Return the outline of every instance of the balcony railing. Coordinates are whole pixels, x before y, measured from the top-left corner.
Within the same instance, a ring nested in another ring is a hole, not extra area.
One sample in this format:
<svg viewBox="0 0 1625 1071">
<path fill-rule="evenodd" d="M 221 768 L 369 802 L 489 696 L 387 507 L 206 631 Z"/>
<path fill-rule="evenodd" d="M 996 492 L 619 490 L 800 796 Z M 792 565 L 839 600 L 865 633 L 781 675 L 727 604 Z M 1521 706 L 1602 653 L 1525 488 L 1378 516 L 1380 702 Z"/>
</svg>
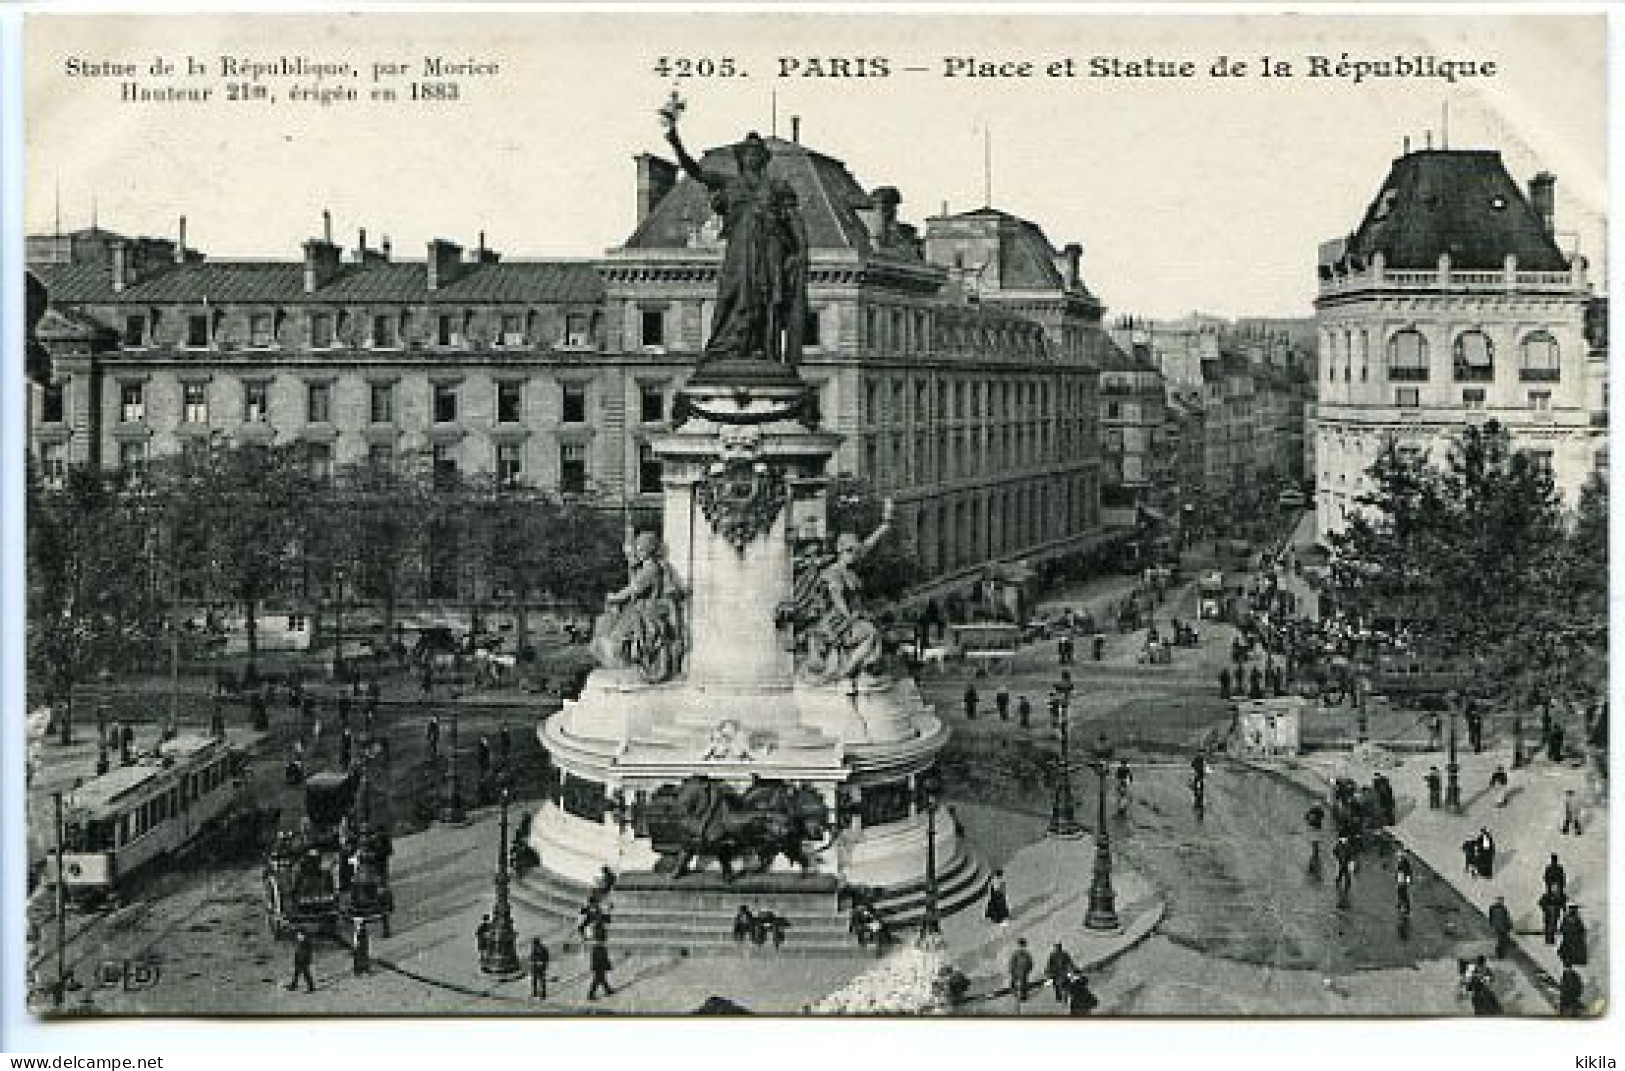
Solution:
<svg viewBox="0 0 1625 1071">
<path fill-rule="evenodd" d="M 1457 290 L 1511 290 L 1557 292 L 1584 290 L 1587 286 L 1585 271 L 1578 263 L 1568 271 L 1467 271 L 1450 269 L 1392 270 L 1375 263 L 1359 271 L 1336 273 L 1319 281 L 1319 293 L 1323 296 L 1373 289 Z"/>
</svg>

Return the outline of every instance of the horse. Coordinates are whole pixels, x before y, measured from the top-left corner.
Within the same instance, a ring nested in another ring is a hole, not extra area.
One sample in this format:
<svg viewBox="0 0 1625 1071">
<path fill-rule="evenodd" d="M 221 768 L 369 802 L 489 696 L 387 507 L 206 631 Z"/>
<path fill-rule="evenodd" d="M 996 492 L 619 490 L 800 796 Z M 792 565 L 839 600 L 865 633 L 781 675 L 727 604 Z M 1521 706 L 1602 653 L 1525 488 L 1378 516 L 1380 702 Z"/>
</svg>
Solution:
<svg viewBox="0 0 1625 1071">
<path fill-rule="evenodd" d="M 807 874 L 818 852 L 828 847 L 827 843 L 809 852 L 806 845 L 830 835 L 829 811 L 821 796 L 810 786 L 757 780 L 742 794 L 721 781 L 692 776 L 678 785 L 665 787 L 655 794 L 655 810 L 664 812 L 663 829 L 652 830 L 666 868 L 677 878 L 689 873 L 696 860 L 715 859 L 727 881 L 736 877 L 735 861 L 749 861 L 746 872 L 765 873 L 781 854 Z"/>
</svg>

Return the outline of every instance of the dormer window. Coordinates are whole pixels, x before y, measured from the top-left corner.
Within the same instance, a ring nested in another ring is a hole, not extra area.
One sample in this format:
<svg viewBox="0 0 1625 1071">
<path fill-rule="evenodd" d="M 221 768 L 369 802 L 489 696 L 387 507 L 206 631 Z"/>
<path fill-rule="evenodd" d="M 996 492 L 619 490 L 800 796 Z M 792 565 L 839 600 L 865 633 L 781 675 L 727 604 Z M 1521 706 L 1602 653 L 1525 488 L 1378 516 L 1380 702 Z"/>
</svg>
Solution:
<svg viewBox="0 0 1625 1071">
<path fill-rule="evenodd" d="M 266 348 L 271 346 L 273 341 L 273 319 L 271 313 L 255 313 L 250 316 L 250 345 L 256 348 Z"/>
<path fill-rule="evenodd" d="M 1398 190 L 1390 188 L 1385 190 L 1380 194 L 1376 208 L 1373 214 L 1373 220 L 1383 220 L 1389 216 L 1397 198 Z"/>
<path fill-rule="evenodd" d="M 192 348 L 206 348 L 209 344 L 209 317 L 205 314 L 190 314 L 187 320 L 187 347 Z"/>
</svg>

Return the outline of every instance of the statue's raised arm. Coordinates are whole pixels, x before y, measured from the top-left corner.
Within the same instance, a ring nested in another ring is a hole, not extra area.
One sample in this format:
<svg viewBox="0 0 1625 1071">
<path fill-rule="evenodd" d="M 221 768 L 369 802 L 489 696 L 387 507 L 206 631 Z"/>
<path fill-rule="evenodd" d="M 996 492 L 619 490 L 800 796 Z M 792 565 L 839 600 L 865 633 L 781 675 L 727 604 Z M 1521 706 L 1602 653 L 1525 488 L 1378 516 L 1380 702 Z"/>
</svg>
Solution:
<svg viewBox="0 0 1625 1071">
<path fill-rule="evenodd" d="M 672 148 L 680 166 L 693 179 L 713 188 L 725 183 L 726 178 L 718 173 L 706 170 L 690 154 L 683 143 L 678 130 L 676 114 L 668 112 L 661 112 L 667 123 L 665 139 Z"/>
<path fill-rule="evenodd" d="M 891 498 L 884 499 L 881 522 L 862 542 L 860 556 L 865 555 L 872 550 L 890 532 L 894 513 L 894 503 Z"/>
</svg>

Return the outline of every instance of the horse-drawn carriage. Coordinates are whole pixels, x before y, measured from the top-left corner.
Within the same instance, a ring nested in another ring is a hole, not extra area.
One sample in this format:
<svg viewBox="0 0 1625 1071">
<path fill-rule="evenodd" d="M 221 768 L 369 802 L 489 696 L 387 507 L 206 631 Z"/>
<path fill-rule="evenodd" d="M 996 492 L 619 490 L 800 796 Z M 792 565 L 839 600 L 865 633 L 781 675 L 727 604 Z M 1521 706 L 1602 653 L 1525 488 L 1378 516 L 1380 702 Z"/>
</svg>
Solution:
<svg viewBox="0 0 1625 1071">
<path fill-rule="evenodd" d="M 341 918 L 381 922 L 385 935 L 395 902 L 388 881 L 388 862 L 392 849 L 386 833 L 374 828 L 351 829 L 347 820 L 354 802 L 356 783 L 354 774 L 323 771 L 305 779 L 305 817 L 298 832 L 281 831 L 262 872 L 268 926 L 278 940 L 296 931 L 334 933 Z"/>
<path fill-rule="evenodd" d="M 301 840 L 285 832 L 279 839 L 265 866 L 263 878 L 267 924 L 274 938 L 281 940 L 295 932 L 336 934 L 341 912 L 337 884 L 331 868 L 319 850 L 305 847 Z"/>
<path fill-rule="evenodd" d="M 1351 778 L 1338 778 L 1332 785 L 1330 811 L 1333 828 L 1338 837 L 1347 839 L 1356 851 L 1372 845 L 1386 851 L 1395 841 L 1389 830 L 1395 820 L 1393 795 L 1386 779 L 1377 773 L 1370 785 L 1360 786 Z"/>
</svg>

